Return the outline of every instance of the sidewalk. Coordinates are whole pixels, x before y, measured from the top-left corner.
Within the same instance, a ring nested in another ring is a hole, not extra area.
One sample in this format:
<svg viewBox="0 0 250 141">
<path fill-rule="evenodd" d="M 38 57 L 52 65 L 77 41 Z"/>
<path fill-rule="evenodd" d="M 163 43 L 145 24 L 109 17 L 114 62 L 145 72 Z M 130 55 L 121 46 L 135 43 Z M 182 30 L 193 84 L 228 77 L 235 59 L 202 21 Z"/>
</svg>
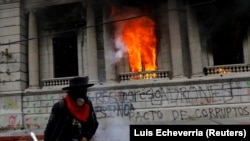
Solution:
<svg viewBox="0 0 250 141">
<path fill-rule="evenodd" d="M 218 119 L 203 119 L 199 120 L 195 119 L 194 120 L 172 121 L 168 121 L 163 124 L 167 125 L 207 125 L 225 125 L 229 124 L 238 125 L 250 125 L 250 117 L 242 117 L 240 118 L 236 118 Z M 23 129 L 25 130 L 17 130 L 3 131 L 5 132 L 0 131 L 0 141 L 33 141 L 33 140 L 30 135 L 31 132 L 34 132 L 37 137 L 39 141 L 42 141 L 44 129 L 27 130 Z M 153 124 L 157 124 L 157 123 L 154 122 Z M 144 123 L 142 124 L 146 124 L 148 123 Z M 153 123 L 149 123 L 147 124 L 151 124 Z M 163 123 L 158 123 L 161 124 Z"/>
</svg>

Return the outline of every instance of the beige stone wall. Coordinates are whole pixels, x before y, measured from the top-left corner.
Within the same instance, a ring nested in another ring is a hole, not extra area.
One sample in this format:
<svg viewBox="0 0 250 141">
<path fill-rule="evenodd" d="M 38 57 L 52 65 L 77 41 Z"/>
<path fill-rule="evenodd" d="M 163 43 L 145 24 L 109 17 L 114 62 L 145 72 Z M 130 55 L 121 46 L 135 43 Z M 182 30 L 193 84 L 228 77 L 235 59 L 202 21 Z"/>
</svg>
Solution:
<svg viewBox="0 0 250 141">
<path fill-rule="evenodd" d="M 161 82 L 157 81 L 140 81 L 131 83 L 113 83 L 112 86 L 102 85 L 98 85 L 90 89 L 89 93 L 94 105 L 100 125 L 94 140 L 102 140 L 104 136 L 112 140 L 116 140 L 129 137 L 129 124 L 144 124 L 148 123 L 153 124 L 163 124 L 167 121 L 191 120 L 196 119 L 221 119 L 225 118 L 250 116 L 250 89 L 249 72 L 245 72 L 242 80 L 232 75 L 231 78 L 225 79 L 220 76 L 212 78 L 206 77 L 194 79 L 165 80 Z M 27 39 L 27 29 L 25 21 L 25 15 L 22 7 L 22 3 L 18 0 L 0 0 L 0 52 L 4 52 L 7 48 L 10 55 L 0 55 L 0 129 L 17 129 L 23 127 L 26 129 L 44 129 L 47 123 L 53 104 L 65 96 L 65 93 L 59 89 L 41 89 L 27 90 L 28 79 L 27 72 L 27 42 L 17 42 L 13 44 L 8 43 Z M 40 51 L 40 71 L 42 78 L 53 78 L 52 52 L 47 50 L 52 50 L 51 39 L 42 39 L 39 47 Z M 170 34 L 160 33 L 162 36 L 160 44 L 161 50 L 161 57 L 158 61 L 162 63 L 160 68 L 165 69 L 171 69 L 170 55 L 170 49 L 169 38 Z M 27 0 L 25 6 L 25 10 L 56 4 L 68 3 L 64 0 L 46 3 L 45 1 L 41 0 L 35 2 L 32 0 Z M 81 73 L 85 75 L 89 66 L 84 66 L 87 62 L 82 62 L 83 67 Z M 160 24 L 168 26 L 167 24 L 168 20 L 164 19 Z M 180 56 L 174 56 L 173 61 L 177 60 Z M 88 52 L 83 48 L 82 55 Z M 113 81 L 113 74 L 108 74 Z M 111 41 L 104 44 L 111 45 Z M 175 70 L 179 70 L 178 64 Z M 74 0 L 73 3 L 79 0 Z M 170 56 L 163 56 L 166 54 Z"/>
<path fill-rule="evenodd" d="M 27 77 L 27 53 L 26 51 L 27 47 L 25 41 L 27 33 L 26 32 L 24 11 L 22 8 L 22 3 L 18 0 L 9 0 L 5 1 L 0 1 L 0 50 L 1 54 L 0 61 L 0 92 L 9 91 L 20 91 L 26 89 Z"/>
<path fill-rule="evenodd" d="M 137 85 L 123 84 L 112 86 L 101 86 L 97 85 L 90 88 L 88 94 L 93 102 L 97 117 L 100 123 L 97 133 L 94 138 L 95 141 L 102 140 L 103 134 L 112 140 L 116 140 L 122 137 L 127 138 L 129 133 L 129 124 L 162 124 L 173 121 L 204 119 L 223 119 L 237 117 L 250 117 L 250 82 L 247 77 L 241 80 L 237 79 L 223 79 L 214 81 L 185 81 L 172 83 L 168 82 L 144 83 L 138 83 Z M 58 89 L 46 89 L 38 91 L 27 91 L 23 93 L 19 92 L 2 94 L 0 98 L 0 129 L 18 129 L 24 126 L 24 129 L 31 130 L 40 129 L 43 131 L 47 123 L 53 104 L 65 96 L 65 92 Z"/>
<path fill-rule="evenodd" d="M 0 98 L 0 129 L 18 129 L 22 127 L 23 125 L 23 119 L 21 97 L 21 93 L 13 93 L 11 94 L 5 95 L 1 95 Z"/>
<path fill-rule="evenodd" d="M 237 117 L 250 117 L 250 81 L 236 79 L 229 82 L 224 80 L 209 82 L 204 81 L 204 83 L 196 81 L 188 82 L 184 83 L 182 82 L 174 84 L 174 85 L 167 82 L 151 84 L 141 83 L 137 85 L 128 85 L 109 87 L 103 87 L 97 86 L 90 88 L 89 95 L 93 102 L 97 117 L 100 122 L 100 127 L 94 139 L 98 141 L 104 131 L 108 137 L 114 139 L 129 134 L 129 124 L 162 124 L 173 121 L 203 119 L 223 119 Z M 43 129 L 46 125 L 52 105 L 66 95 L 63 91 L 45 91 L 41 92 L 30 92 L 23 95 L 23 115 L 24 127 L 28 129 Z"/>
</svg>

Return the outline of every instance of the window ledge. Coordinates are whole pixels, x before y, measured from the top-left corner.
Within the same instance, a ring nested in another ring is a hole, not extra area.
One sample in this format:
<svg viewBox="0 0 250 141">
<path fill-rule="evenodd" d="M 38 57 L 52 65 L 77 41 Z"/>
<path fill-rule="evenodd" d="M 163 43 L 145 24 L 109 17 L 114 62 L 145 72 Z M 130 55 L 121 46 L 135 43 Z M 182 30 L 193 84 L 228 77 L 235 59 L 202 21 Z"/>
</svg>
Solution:
<svg viewBox="0 0 250 141">
<path fill-rule="evenodd" d="M 250 65 L 248 64 L 231 64 L 233 65 L 228 65 L 212 66 L 208 66 L 204 68 L 204 71 L 205 75 L 221 75 L 232 74 L 246 72 L 250 72 Z"/>
</svg>

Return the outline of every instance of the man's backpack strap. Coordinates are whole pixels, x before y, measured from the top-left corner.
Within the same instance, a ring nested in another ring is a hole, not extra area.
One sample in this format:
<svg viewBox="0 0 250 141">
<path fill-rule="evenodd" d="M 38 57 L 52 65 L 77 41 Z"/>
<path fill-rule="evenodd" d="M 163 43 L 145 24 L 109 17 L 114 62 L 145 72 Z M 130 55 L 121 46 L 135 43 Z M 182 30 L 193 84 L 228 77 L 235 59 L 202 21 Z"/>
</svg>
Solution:
<svg viewBox="0 0 250 141">
<path fill-rule="evenodd" d="M 66 103 L 65 99 L 61 99 L 59 102 L 59 106 L 60 116 L 59 122 L 60 120 L 59 124 L 63 124 L 61 130 L 60 128 L 59 134 L 56 140 L 56 141 L 60 141 L 61 135 L 64 129 L 69 117 L 67 114 L 65 114 L 67 108 L 65 108 L 66 104 Z M 61 123 L 62 122 L 64 123 Z"/>
<path fill-rule="evenodd" d="M 66 103 L 64 102 L 66 102 L 64 98 L 62 99 L 60 99 L 59 102 L 59 108 L 60 112 L 63 110 Z"/>
</svg>

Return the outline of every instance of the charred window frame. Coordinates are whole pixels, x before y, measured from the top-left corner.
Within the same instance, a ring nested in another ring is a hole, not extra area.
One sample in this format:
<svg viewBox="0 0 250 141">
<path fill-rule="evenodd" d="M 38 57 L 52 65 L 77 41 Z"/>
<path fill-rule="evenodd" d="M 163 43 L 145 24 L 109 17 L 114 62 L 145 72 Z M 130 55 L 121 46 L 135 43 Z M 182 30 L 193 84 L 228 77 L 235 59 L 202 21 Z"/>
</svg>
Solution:
<svg viewBox="0 0 250 141">
<path fill-rule="evenodd" d="M 54 38 L 53 39 L 53 43 L 54 61 L 54 77 L 56 78 L 63 77 L 78 76 L 78 65 L 77 46 L 77 36 L 75 32 L 66 32 L 68 33 L 61 34 L 61 35 Z"/>
<path fill-rule="evenodd" d="M 247 33 L 247 29 L 250 24 L 249 20 L 250 16 L 249 11 L 250 3 L 242 3 L 241 1 L 233 0 L 229 0 L 227 1 L 215 1 L 206 4 L 193 7 L 195 10 L 200 23 L 205 30 L 206 35 L 208 44 L 208 49 L 209 47 L 208 53 L 213 55 L 213 64 L 209 65 L 221 65 L 240 64 L 245 63 L 244 56 L 244 51 L 243 49 L 244 45 L 244 41 L 246 38 Z M 189 4 L 194 4 L 198 2 L 197 0 L 189 0 Z M 207 0 L 202 0 L 205 2 Z"/>
<path fill-rule="evenodd" d="M 81 28 L 86 26 L 86 10 L 83 4 L 81 2 L 77 3 L 72 3 L 59 5 L 55 5 L 46 7 L 39 8 L 37 12 L 39 22 L 38 22 L 42 35 L 54 35 L 49 37 L 49 47 L 52 46 L 48 52 L 48 56 L 51 62 L 52 69 L 46 71 L 50 71 L 50 77 L 58 78 L 61 77 L 65 77 L 78 76 L 81 72 L 81 67 L 79 59 L 78 55 L 80 55 L 77 51 L 81 51 L 79 47 L 79 42 L 76 40 L 79 40 L 78 32 L 79 32 Z M 50 59 L 50 54 L 52 56 Z M 45 45 L 44 43 L 41 44 Z"/>
<path fill-rule="evenodd" d="M 220 65 L 235 64 L 239 64 L 244 63 L 243 56 L 243 35 L 244 31 L 241 30 L 244 29 L 243 25 L 239 22 L 235 23 L 228 23 L 228 25 L 226 24 L 222 27 L 217 32 L 213 34 L 213 40 L 212 38 L 213 45 L 213 49 L 214 65 Z"/>
</svg>

